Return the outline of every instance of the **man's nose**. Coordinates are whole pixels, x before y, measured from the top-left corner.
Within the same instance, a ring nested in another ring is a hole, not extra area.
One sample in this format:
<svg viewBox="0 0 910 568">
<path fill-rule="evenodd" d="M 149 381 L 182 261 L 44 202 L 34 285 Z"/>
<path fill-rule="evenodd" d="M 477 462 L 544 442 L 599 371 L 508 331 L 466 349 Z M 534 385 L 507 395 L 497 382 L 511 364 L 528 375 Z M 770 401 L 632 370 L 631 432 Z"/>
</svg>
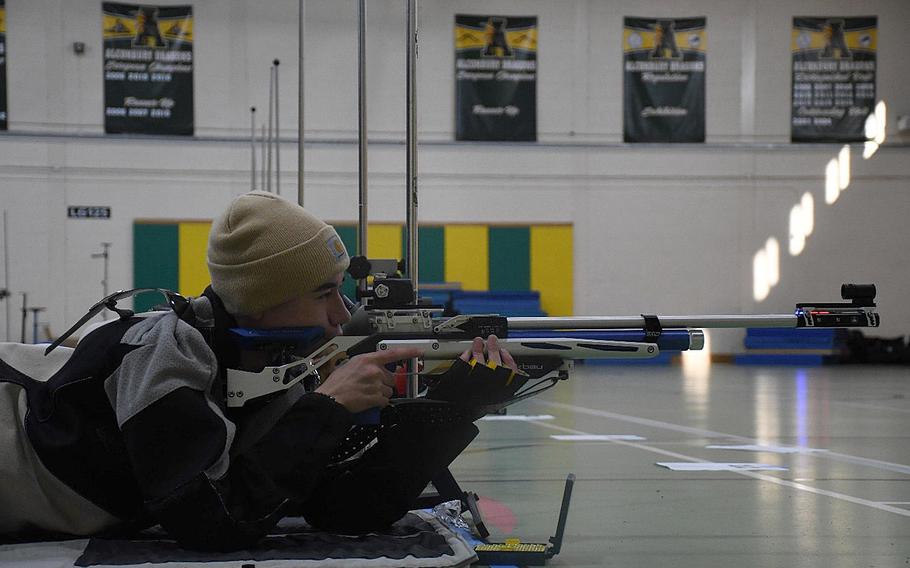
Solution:
<svg viewBox="0 0 910 568">
<path fill-rule="evenodd" d="M 330 313 L 330 321 L 333 325 L 340 326 L 350 321 L 351 315 L 344 302 L 341 296 L 339 295 L 333 305 L 332 310 Z"/>
</svg>

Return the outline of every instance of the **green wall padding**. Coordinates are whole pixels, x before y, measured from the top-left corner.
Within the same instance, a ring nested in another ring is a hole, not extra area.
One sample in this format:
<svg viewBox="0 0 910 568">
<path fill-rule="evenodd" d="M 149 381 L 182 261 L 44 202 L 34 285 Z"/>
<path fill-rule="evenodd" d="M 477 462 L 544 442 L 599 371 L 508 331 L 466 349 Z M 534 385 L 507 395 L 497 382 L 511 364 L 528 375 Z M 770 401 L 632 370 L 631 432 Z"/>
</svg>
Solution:
<svg viewBox="0 0 910 568">
<path fill-rule="evenodd" d="M 142 260 L 134 262 L 133 286 L 137 288 L 146 287 L 155 287 L 177 291 L 179 287 L 178 262 L 179 255 L 178 224 L 149 224 L 135 223 L 134 227 L 133 242 L 133 257 Z M 134 298 L 134 308 L 136 312 L 146 311 L 165 300 L 160 294 L 143 294 Z"/>
<path fill-rule="evenodd" d="M 528 227 L 491 227 L 489 229 L 489 290 L 504 290 L 525 291 L 530 290 L 530 231 Z"/>
<path fill-rule="evenodd" d="M 429 226 L 418 228 L 418 251 L 419 273 L 419 283 L 441 283 L 445 281 L 444 232 L 444 227 Z"/>
</svg>

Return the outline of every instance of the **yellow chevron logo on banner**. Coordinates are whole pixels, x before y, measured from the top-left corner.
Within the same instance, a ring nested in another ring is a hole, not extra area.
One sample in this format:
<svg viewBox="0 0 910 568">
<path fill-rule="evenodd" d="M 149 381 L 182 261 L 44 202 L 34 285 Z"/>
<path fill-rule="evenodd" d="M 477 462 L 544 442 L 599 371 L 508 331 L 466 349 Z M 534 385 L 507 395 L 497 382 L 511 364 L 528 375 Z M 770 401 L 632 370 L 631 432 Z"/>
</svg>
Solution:
<svg viewBox="0 0 910 568">
<path fill-rule="evenodd" d="M 481 49 L 486 46 L 486 42 L 484 30 L 465 26 L 455 26 L 455 46 L 457 50 L 468 49 Z"/>
<path fill-rule="evenodd" d="M 455 26 L 455 44 L 456 50 L 473 49 L 482 49 L 486 47 L 487 43 L 487 35 L 485 29 L 481 29 L 464 26 Z M 509 46 L 514 49 L 520 49 L 530 51 L 537 51 L 537 45 L 538 31 L 536 26 L 506 31 L 506 40 Z"/>
<path fill-rule="evenodd" d="M 803 28 L 794 28 L 791 33 L 791 52 L 821 50 L 825 48 L 828 40 L 826 32 Z M 875 52 L 877 48 L 877 28 L 868 28 L 864 29 L 848 31 L 843 34 L 848 49 L 870 52 Z"/>
<path fill-rule="evenodd" d="M 6 31 L 6 18 L 5 7 L 0 7 L 0 33 L 5 33 Z"/>
<path fill-rule="evenodd" d="M 121 15 L 115 15 L 104 13 L 102 21 L 103 39 L 121 39 L 135 37 L 137 25 L 135 18 L 125 17 Z"/>
<path fill-rule="evenodd" d="M 537 43 L 538 31 L 537 27 L 530 27 L 514 30 L 508 30 L 506 33 L 506 38 L 509 46 L 514 49 L 519 49 L 533 51 L 537 51 Z"/>
<path fill-rule="evenodd" d="M 623 51 L 628 52 L 653 51 L 656 46 L 656 32 L 652 31 L 625 27 L 623 35 Z M 680 50 L 706 52 L 706 31 L 704 27 L 694 29 L 674 32 L 676 45 Z"/>
<path fill-rule="evenodd" d="M 163 38 L 170 40 L 193 43 L 193 17 L 168 18 L 159 19 L 158 26 Z"/>
</svg>

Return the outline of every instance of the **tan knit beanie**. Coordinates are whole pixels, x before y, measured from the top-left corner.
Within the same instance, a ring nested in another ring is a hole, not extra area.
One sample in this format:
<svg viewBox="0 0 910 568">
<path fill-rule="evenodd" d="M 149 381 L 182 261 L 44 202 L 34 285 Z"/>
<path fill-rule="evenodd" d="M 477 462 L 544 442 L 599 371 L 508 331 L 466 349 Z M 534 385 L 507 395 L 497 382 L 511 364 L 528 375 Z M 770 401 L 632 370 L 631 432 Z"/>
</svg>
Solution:
<svg viewBox="0 0 910 568">
<path fill-rule="evenodd" d="M 266 192 L 254 191 L 235 198 L 225 212 L 213 222 L 209 238 L 208 263 L 213 289 L 220 297 L 229 313 L 236 315 L 255 315 L 286 302 L 316 288 L 347 268 L 349 260 L 345 247 L 334 229 L 299 206 Z"/>
</svg>

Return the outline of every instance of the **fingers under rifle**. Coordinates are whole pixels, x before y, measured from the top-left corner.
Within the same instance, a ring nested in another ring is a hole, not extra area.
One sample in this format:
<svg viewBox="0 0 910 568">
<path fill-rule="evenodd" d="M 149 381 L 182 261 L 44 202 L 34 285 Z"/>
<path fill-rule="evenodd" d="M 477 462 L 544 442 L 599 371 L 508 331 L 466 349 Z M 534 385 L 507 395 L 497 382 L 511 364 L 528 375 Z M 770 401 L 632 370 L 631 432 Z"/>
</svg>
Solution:
<svg viewBox="0 0 910 568">
<path fill-rule="evenodd" d="M 472 358 L 479 364 L 485 364 L 486 360 L 484 354 L 484 342 L 480 337 L 475 337 L 473 341 L 471 350 L 472 354 Z"/>
<path fill-rule="evenodd" d="M 501 349 L 500 352 L 502 357 L 502 361 L 504 365 L 508 367 L 514 371 L 517 371 L 517 364 L 511 354 L 505 349 Z"/>
<path fill-rule="evenodd" d="M 487 347 L 488 365 L 493 365 L 497 366 L 502 364 L 502 358 L 498 338 L 494 335 L 490 335 L 487 341 Z"/>
</svg>

